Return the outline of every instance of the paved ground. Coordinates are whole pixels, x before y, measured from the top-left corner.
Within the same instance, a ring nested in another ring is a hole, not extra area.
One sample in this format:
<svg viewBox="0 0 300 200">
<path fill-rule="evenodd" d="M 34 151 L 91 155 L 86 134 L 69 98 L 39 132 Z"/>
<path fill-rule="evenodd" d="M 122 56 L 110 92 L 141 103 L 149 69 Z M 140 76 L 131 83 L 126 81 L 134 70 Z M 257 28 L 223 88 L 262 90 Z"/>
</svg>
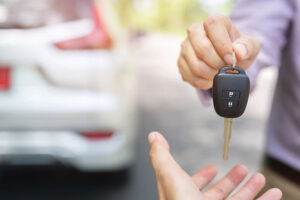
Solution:
<svg viewBox="0 0 300 200">
<path fill-rule="evenodd" d="M 69 172 L 59 172 L 52 170 L 46 174 L 41 170 L 25 175 L 21 170 L 7 177 L 5 184 L 0 184 L 0 199 L 94 199 L 117 200 L 150 200 L 157 199 L 157 195 L 154 175 L 148 157 L 147 134 L 152 131 L 159 131 L 165 135 L 170 144 L 172 153 L 175 158 L 186 171 L 191 174 L 207 164 L 216 164 L 221 176 L 234 165 L 238 163 L 243 163 L 249 166 L 251 172 L 258 171 L 263 152 L 264 138 L 264 129 L 271 98 L 272 85 L 276 73 L 272 70 L 265 71 L 259 78 L 257 89 L 251 96 L 246 112 L 241 118 L 234 121 L 233 134 L 232 136 L 229 161 L 224 162 L 221 157 L 222 153 L 223 135 L 222 137 L 223 120 L 216 115 L 212 107 L 202 107 L 193 88 L 182 82 L 176 68 L 176 60 L 179 50 L 179 44 L 182 39 L 174 36 L 164 36 L 160 34 L 156 34 L 138 39 L 133 43 L 132 51 L 136 58 L 135 63 L 137 67 L 139 82 L 139 109 L 138 113 L 139 127 L 139 137 L 137 149 L 137 162 L 131 172 L 131 176 L 126 185 L 119 181 L 112 182 L 105 176 L 82 176 L 76 178 Z"/>
</svg>

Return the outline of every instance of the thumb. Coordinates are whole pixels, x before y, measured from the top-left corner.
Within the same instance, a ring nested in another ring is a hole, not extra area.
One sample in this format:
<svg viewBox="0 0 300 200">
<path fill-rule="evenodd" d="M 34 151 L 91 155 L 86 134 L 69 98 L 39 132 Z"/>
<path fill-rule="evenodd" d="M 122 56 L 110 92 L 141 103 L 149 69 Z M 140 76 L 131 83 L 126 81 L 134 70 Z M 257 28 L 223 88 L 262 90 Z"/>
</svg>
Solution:
<svg viewBox="0 0 300 200">
<path fill-rule="evenodd" d="M 169 151 L 169 145 L 167 141 L 160 133 L 156 132 L 153 132 L 149 134 L 148 138 L 150 145 L 150 157 L 155 173 L 160 175 L 161 176 L 170 175 L 170 172 L 174 170 L 174 168 L 180 168 L 179 166 L 172 156 Z"/>
<path fill-rule="evenodd" d="M 164 137 L 163 135 L 158 132 L 153 132 L 148 135 L 148 140 L 150 144 L 151 148 L 155 145 L 159 144 L 160 145 L 166 150 L 169 151 L 169 145 L 167 141 Z"/>
<path fill-rule="evenodd" d="M 158 186 L 159 194 L 160 199 L 202 199 L 200 194 L 199 189 L 192 180 L 190 176 L 179 166 L 172 156 L 169 151 L 169 146 L 165 138 L 159 133 L 154 132 L 149 134 L 149 141 L 151 148 L 150 152 L 150 156 L 152 163 L 156 176 Z"/>
<path fill-rule="evenodd" d="M 254 58 L 258 55 L 260 48 L 260 42 L 258 38 L 244 34 L 243 35 L 236 40 L 235 40 L 233 44 L 233 48 L 236 54 L 237 58 L 238 61 L 242 61 L 251 60 L 256 59 Z"/>
</svg>

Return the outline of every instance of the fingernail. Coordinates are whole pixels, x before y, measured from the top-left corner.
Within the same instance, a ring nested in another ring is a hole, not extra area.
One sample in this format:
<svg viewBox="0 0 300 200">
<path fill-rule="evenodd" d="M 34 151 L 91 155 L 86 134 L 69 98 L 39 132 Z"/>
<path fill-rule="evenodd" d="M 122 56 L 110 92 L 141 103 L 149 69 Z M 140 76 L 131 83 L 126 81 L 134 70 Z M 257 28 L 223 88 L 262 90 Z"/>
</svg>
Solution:
<svg viewBox="0 0 300 200">
<path fill-rule="evenodd" d="M 156 134 L 155 133 L 151 133 L 149 136 L 149 143 L 151 144 L 156 138 Z"/>
<path fill-rule="evenodd" d="M 226 54 L 224 57 L 224 61 L 229 65 L 231 65 L 233 61 L 233 58 L 231 54 Z"/>
<path fill-rule="evenodd" d="M 238 43 L 238 44 L 233 45 L 235 46 L 235 51 L 238 52 L 238 53 L 241 57 L 243 59 L 246 57 L 247 53 L 247 49 L 245 45 L 243 44 Z"/>
</svg>

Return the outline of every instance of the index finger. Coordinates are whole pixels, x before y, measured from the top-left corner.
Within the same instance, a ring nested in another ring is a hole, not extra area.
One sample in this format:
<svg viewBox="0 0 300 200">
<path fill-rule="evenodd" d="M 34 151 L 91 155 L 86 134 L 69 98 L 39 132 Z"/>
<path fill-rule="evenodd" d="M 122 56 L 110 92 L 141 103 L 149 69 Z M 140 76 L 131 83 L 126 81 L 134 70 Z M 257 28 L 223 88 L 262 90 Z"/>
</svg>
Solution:
<svg viewBox="0 0 300 200">
<path fill-rule="evenodd" d="M 205 31 L 203 23 L 197 23 L 189 27 L 188 32 L 189 32 L 188 37 L 191 44 L 197 57 L 201 60 L 203 60 L 206 64 L 215 69 L 219 69 L 224 66 L 225 63 L 224 63 L 223 59 L 219 56 L 210 40 L 209 39 Z"/>
<path fill-rule="evenodd" d="M 229 18 L 224 16 L 218 15 L 214 15 L 209 17 L 204 21 L 204 26 L 206 33 L 208 37 L 212 43 L 215 49 L 219 55 L 227 64 L 231 64 L 232 62 L 232 52 L 233 48 L 232 45 L 233 41 L 233 37 L 238 37 L 239 32 L 233 27 L 231 22 Z"/>
</svg>

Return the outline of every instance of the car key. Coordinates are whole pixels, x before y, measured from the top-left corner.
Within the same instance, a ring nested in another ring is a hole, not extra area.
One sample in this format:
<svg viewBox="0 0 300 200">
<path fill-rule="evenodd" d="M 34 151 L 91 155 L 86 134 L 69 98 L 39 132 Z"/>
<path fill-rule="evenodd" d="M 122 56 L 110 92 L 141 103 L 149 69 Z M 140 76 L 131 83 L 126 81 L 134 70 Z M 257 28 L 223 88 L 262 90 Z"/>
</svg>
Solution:
<svg viewBox="0 0 300 200">
<path fill-rule="evenodd" d="M 231 118 L 224 118 L 224 137 L 223 154 L 223 160 L 228 160 L 229 148 L 229 143 L 231 138 L 231 134 L 232 130 L 231 129 L 232 127 L 232 123 L 233 119 Z"/>
<path fill-rule="evenodd" d="M 236 118 L 242 115 L 246 107 L 248 100 L 250 86 L 250 82 L 248 77 L 243 69 L 235 66 L 236 62 L 235 54 L 233 51 L 233 64 L 234 65 L 222 68 L 219 72 L 214 78 L 213 85 L 213 99 L 215 111 L 221 116 L 224 117 L 224 135 L 223 158 L 224 160 L 228 160 L 229 146 L 229 142 L 231 137 L 232 125 L 233 118 Z"/>
</svg>

